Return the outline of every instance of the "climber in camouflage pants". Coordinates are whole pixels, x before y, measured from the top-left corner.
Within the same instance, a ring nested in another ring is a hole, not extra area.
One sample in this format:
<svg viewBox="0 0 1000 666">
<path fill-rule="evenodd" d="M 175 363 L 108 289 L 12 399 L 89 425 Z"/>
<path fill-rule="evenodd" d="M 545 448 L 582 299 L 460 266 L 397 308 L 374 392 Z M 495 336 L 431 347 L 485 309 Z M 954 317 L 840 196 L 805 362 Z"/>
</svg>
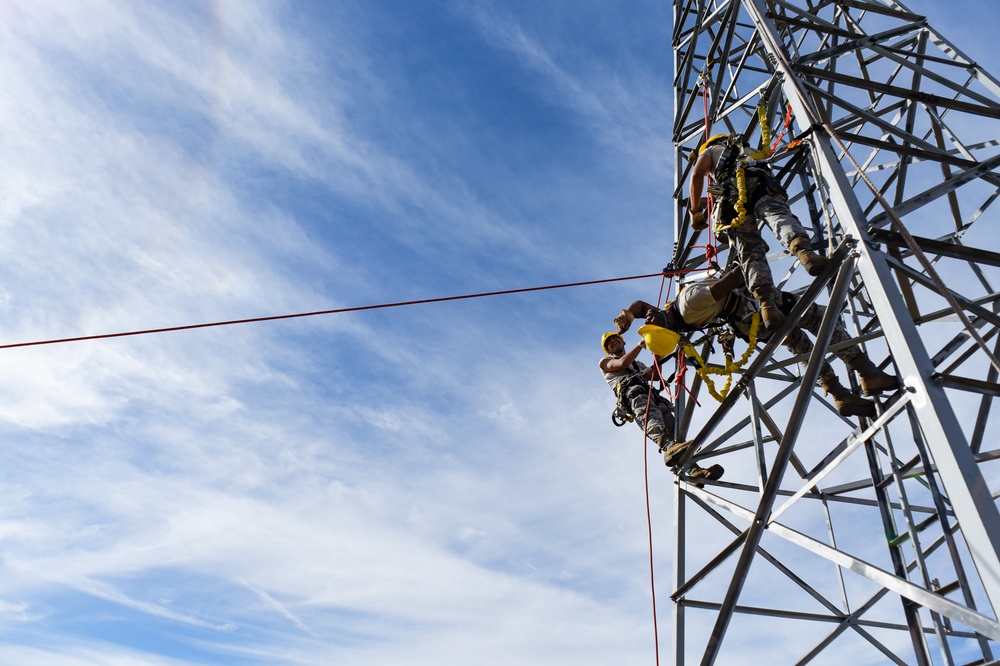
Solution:
<svg viewBox="0 0 1000 666">
<path fill-rule="evenodd" d="M 767 328 L 776 328 L 783 318 L 778 304 L 781 300 L 780 291 L 776 288 L 767 260 L 768 245 L 760 235 L 759 222 L 765 223 L 788 251 L 799 259 L 808 274 L 815 277 L 821 273 L 826 264 L 826 258 L 814 252 L 808 232 L 789 208 L 787 194 L 766 163 L 759 163 L 739 170 L 745 176 L 745 219 L 741 222 L 733 222 L 737 215 L 735 204 L 739 197 L 736 185 L 739 157 L 746 149 L 740 137 L 721 134 L 708 138 L 695 152 L 689 191 L 692 228 L 697 231 L 706 228 L 708 224 L 702 198 L 706 178 L 710 178 L 723 189 L 717 202 L 717 210 L 724 222 L 734 224 L 725 230 L 730 238 L 730 246 L 743 270 L 746 284 L 760 305 L 762 317 Z"/>
<path fill-rule="evenodd" d="M 633 320 L 644 316 L 646 323 L 665 327 L 683 334 L 728 324 L 733 333 L 746 340 L 750 338 L 752 318 L 755 311 L 753 303 L 742 289 L 741 269 L 735 268 L 718 280 L 705 280 L 684 286 L 676 298 L 660 309 L 644 301 L 635 301 L 622 311 L 614 321 L 620 333 L 628 330 Z M 862 391 L 867 395 L 898 388 L 897 378 L 881 371 L 857 345 L 848 345 L 833 353 L 859 375 Z M 841 384 L 833 368 L 824 360 L 816 383 L 833 397 L 836 408 L 842 416 L 875 416 L 875 403 L 856 396 Z M 781 343 L 795 355 L 809 354 L 815 347 L 805 331 L 817 335 L 826 311 L 824 306 L 812 302 Z M 776 304 L 784 315 L 789 315 L 798 302 L 798 297 L 788 292 L 780 292 Z M 850 340 L 851 336 L 838 316 L 831 337 L 831 346 Z M 769 340 L 773 333 L 762 327 L 758 330 L 758 341 Z"/>
</svg>

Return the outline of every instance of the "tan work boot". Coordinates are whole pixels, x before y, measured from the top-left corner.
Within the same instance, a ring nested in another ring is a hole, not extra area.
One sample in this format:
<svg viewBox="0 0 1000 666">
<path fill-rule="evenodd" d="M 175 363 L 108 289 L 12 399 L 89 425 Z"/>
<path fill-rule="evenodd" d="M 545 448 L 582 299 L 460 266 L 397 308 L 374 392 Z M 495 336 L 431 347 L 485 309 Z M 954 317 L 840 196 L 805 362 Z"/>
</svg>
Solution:
<svg viewBox="0 0 1000 666">
<path fill-rule="evenodd" d="M 858 373 L 863 394 L 869 396 L 888 390 L 895 390 L 899 387 L 897 378 L 882 371 L 866 356 L 862 354 L 855 358 L 852 362 L 847 365 Z"/>
<path fill-rule="evenodd" d="M 693 442 L 693 440 L 677 443 L 667 442 L 665 448 L 662 444 L 660 449 L 663 453 L 665 464 L 671 468 L 676 468 L 680 463 L 686 452 Z"/>
<path fill-rule="evenodd" d="M 828 259 L 814 252 L 810 240 L 804 237 L 800 237 L 792 240 L 789 246 L 789 251 L 798 258 L 803 267 L 809 275 L 814 277 L 820 275 L 827 266 Z"/>
<path fill-rule="evenodd" d="M 821 385 L 826 395 L 830 395 L 839 414 L 844 417 L 861 416 L 872 418 L 876 416 L 875 402 L 856 396 L 838 381 L 835 377 L 822 382 Z"/>
<path fill-rule="evenodd" d="M 697 465 L 693 465 L 687 470 L 686 475 L 692 480 L 692 484 L 699 488 L 703 487 L 704 483 L 698 483 L 698 481 L 705 480 L 716 480 L 722 477 L 724 473 L 724 468 L 718 464 L 714 464 L 707 468 L 702 468 Z"/>
<path fill-rule="evenodd" d="M 772 331 L 780 326 L 784 322 L 785 316 L 771 296 L 770 294 L 765 294 L 762 290 L 754 291 L 754 295 L 760 306 L 760 312 L 765 328 Z"/>
</svg>

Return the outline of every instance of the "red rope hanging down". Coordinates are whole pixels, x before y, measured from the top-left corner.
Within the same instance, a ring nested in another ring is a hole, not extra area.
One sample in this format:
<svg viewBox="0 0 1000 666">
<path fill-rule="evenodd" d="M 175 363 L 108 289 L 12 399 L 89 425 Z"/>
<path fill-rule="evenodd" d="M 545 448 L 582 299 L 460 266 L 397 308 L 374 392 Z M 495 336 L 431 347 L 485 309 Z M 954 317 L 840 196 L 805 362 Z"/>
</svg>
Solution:
<svg viewBox="0 0 1000 666">
<path fill-rule="evenodd" d="M 648 456 L 646 449 L 646 425 L 648 421 L 649 408 L 653 400 L 653 377 L 651 377 L 646 404 L 646 413 L 643 420 L 642 437 L 642 445 L 645 493 L 649 562 L 649 568 L 651 595 L 655 658 L 655 663 L 659 666 L 659 652 L 657 606 L 655 588 L 654 552 L 651 512 L 651 501 L 649 487 L 649 479 Z M 656 302 L 658 306 L 663 297 L 664 285 L 670 277 L 667 291 L 669 295 L 673 282 L 673 273 L 668 274 L 664 273 L 661 282 L 660 289 Z M 659 360 L 654 353 L 653 361 L 655 376 L 665 388 Z"/>
<path fill-rule="evenodd" d="M 649 479 L 648 456 L 646 450 L 646 425 L 648 421 L 649 407 L 652 400 L 652 382 L 650 382 L 650 388 L 647 396 L 646 411 L 643 422 L 642 435 L 642 445 L 645 493 L 649 562 L 649 570 L 651 594 L 655 660 L 657 666 L 659 665 L 659 650 L 657 609 L 655 589 L 654 558 Z"/>
<path fill-rule="evenodd" d="M 649 479 L 648 456 L 646 449 L 646 425 L 648 421 L 649 407 L 653 399 L 653 392 L 652 381 L 650 381 L 642 430 L 642 447 L 644 466 L 644 478 L 648 542 L 650 583 L 652 606 L 652 616 L 654 631 L 654 643 L 657 666 L 659 666 L 659 650 L 657 609 L 655 583 L 654 550 L 651 511 L 651 499 L 649 489 Z M 683 381 L 686 368 L 684 361 L 683 348 L 679 347 L 677 355 L 679 366 L 675 373 L 675 381 L 678 387 L 676 396 L 666 389 L 668 383 L 664 378 L 659 358 L 654 353 L 653 360 L 655 377 L 675 402 L 681 388 L 690 393 Z M 668 296 L 672 293 L 674 284 L 674 276 L 681 273 L 691 272 L 687 270 L 664 272 L 659 293 L 656 300 L 657 304 L 663 302 L 664 294 L 664 284 L 667 284 L 666 292 Z"/>
<path fill-rule="evenodd" d="M 641 450 L 643 458 L 643 465 L 648 544 L 649 567 L 655 659 L 657 666 L 659 665 L 659 649 L 657 608 L 655 586 L 654 554 L 649 479 L 648 454 L 646 448 L 646 429 L 648 421 L 650 406 L 654 398 L 653 381 L 658 378 L 663 384 L 659 361 L 654 353 L 653 361 L 655 377 L 650 378 L 645 411 L 641 425 Z M 658 304 L 663 295 L 664 283 L 668 280 L 668 273 L 664 272 L 661 276 L 660 290 L 656 302 Z M 669 274 L 671 284 L 673 279 L 672 274 Z"/>
<path fill-rule="evenodd" d="M 709 265 L 717 265 L 714 258 L 718 255 L 717 246 L 717 236 L 711 222 L 713 215 L 714 200 L 712 196 L 707 197 L 708 202 L 706 208 L 706 218 L 708 225 L 708 243 L 704 246 L 706 261 Z M 704 141 L 707 142 L 711 135 L 711 127 L 708 97 L 708 88 L 707 83 L 703 82 L 702 85 L 704 105 Z M 700 202 L 698 204 L 700 208 Z"/>
</svg>

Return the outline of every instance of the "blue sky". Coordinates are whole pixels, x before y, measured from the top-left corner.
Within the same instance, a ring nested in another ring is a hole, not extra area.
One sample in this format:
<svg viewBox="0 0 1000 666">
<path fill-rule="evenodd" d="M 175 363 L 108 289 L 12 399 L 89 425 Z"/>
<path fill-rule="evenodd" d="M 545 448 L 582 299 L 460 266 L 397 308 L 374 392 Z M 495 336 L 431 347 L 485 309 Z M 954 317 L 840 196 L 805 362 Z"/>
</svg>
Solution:
<svg viewBox="0 0 1000 666">
<path fill-rule="evenodd" d="M 641 438 L 638 429 L 611 426 L 613 399 L 597 370 L 600 336 L 619 307 L 636 298 L 656 300 L 659 280 L 642 281 L 239 326 L 0 351 L 0 663 L 63 665 L 90 664 L 640 664 L 654 661 Z M 672 218 L 670 2 L 451 2 L 149 2 L 0 0 L 0 284 L 1 344 L 448 296 L 658 272 L 671 254 Z M 661 648 L 669 641 L 670 477 L 649 448 Z M 986 59 L 987 26 L 934 15 L 931 0 L 907 3 L 956 41 L 948 22 L 969 31 L 968 55 Z"/>
</svg>

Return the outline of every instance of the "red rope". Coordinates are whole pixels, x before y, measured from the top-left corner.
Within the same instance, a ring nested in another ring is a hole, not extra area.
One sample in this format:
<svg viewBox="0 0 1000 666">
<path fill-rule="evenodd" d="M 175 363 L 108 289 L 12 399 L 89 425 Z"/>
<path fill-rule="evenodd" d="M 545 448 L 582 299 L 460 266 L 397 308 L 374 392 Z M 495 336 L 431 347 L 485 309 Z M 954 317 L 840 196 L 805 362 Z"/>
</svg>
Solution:
<svg viewBox="0 0 1000 666">
<path fill-rule="evenodd" d="M 650 504 L 648 457 L 646 449 L 646 427 L 648 423 L 648 416 L 653 393 L 652 382 L 650 382 L 650 387 L 647 396 L 646 408 L 642 431 L 642 448 L 644 468 L 644 476 L 649 558 L 649 567 L 652 603 L 652 613 L 654 640 L 654 647 L 657 666 L 659 665 L 658 623 L 655 590 L 651 512 Z M 654 365 L 658 365 L 654 354 Z"/>
<path fill-rule="evenodd" d="M 650 380 L 643 429 L 643 450 L 645 494 L 647 526 L 652 613 L 654 640 L 655 662 L 659 666 L 659 653 L 657 607 L 656 601 L 653 538 L 651 512 L 651 504 L 649 488 L 649 479 L 648 456 L 645 443 L 649 409 L 653 399 L 653 389 L 652 382 Z M 659 361 L 654 353 L 653 362 L 656 375 L 662 386 L 667 385 L 663 380 Z M 664 285 L 667 281 L 667 274 L 661 280 L 660 290 L 656 301 L 657 305 L 662 302 Z M 667 291 L 669 293 L 673 283 L 673 272 L 669 276 L 670 284 Z"/>
<path fill-rule="evenodd" d="M 716 234 L 711 222 L 713 215 L 714 199 L 712 195 L 707 196 L 708 203 L 706 207 L 706 219 L 708 220 L 709 238 L 708 244 L 704 246 L 706 249 L 706 262 L 711 264 L 717 254 L 717 241 Z M 705 127 L 705 141 L 709 140 L 711 128 L 708 98 L 708 86 L 703 81 L 702 86 Z M 700 201 L 697 206 L 700 208 Z"/>
<path fill-rule="evenodd" d="M 686 386 L 685 379 L 687 369 L 686 356 L 682 347 L 677 350 L 677 361 L 679 365 L 679 369 L 676 375 L 675 379 L 678 386 L 677 393 L 673 396 L 675 401 L 679 398 L 682 388 L 696 405 L 700 406 L 700 403 L 689 388 Z"/>
<path fill-rule="evenodd" d="M 649 407 L 652 401 L 653 388 L 650 382 L 643 428 L 643 447 L 644 475 L 649 561 L 649 565 L 654 635 L 655 663 L 659 666 L 659 650 L 657 608 L 655 586 L 654 554 L 649 479 L 648 456 L 645 449 L 645 425 L 648 421 Z M 683 378 L 686 371 L 683 348 L 677 350 L 676 358 L 680 366 L 675 373 L 675 380 L 678 386 L 676 396 L 667 391 L 675 403 L 682 387 L 694 400 L 694 397 L 683 382 Z M 654 353 L 653 360 L 656 376 L 665 390 L 668 383 L 664 380 L 659 358 Z M 691 272 L 690 270 L 670 272 L 667 295 L 672 292 L 674 276 L 679 273 Z M 661 303 L 663 298 L 663 288 L 668 276 L 664 275 L 656 303 Z"/>
<path fill-rule="evenodd" d="M 789 127 L 792 117 L 793 112 L 791 104 L 789 102 L 783 124 L 783 128 L 774 142 L 769 151 L 769 155 L 773 154 L 786 133 Z"/>
<path fill-rule="evenodd" d="M 648 456 L 645 449 L 645 431 L 642 436 L 644 440 L 643 447 L 644 475 L 646 502 L 646 510 L 649 556 L 649 570 L 651 591 L 652 611 L 652 616 L 654 640 L 655 663 L 659 666 L 659 653 L 658 630 L 657 608 L 655 590 L 654 561 L 653 550 L 651 508 L 649 486 L 649 479 Z M 647 419 L 648 413 L 650 399 L 647 399 Z"/>
<path fill-rule="evenodd" d="M 334 314 L 416 305 L 530 292 L 632 280 L 661 276 L 662 272 L 642 275 L 594 280 L 543 286 L 424 299 L 299 313 L 267 316 L 194 324 L 111 333 L 14 343 L 0 344 L 0 350 L 22 347 L 46 345 L 162 333 L 213 327 L 262 322 Z"/>
</svg>

